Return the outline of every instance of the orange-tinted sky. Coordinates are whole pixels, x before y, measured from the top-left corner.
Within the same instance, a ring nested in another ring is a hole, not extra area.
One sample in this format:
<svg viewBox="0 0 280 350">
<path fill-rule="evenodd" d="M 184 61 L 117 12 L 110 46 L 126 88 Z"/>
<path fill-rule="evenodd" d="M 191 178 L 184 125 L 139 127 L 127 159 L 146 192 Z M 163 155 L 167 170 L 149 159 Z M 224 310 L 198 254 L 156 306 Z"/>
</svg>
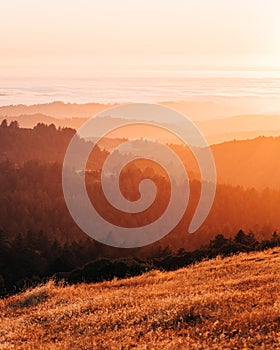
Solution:
<svg viewBox="0 0 280 350">
<path fill-rule="evenodd" d="M 280 66 L 280 4 L 279 0 L 238 0 L 234 1 L 216 0 L 117 0 L 102 0 L 59 1 L 11 0 L 0 3 L 0 76 L 61 75 L 86 75 L 91 73 L 129 69 L 166 69 L 215 68 L 275 68 Z"/>
</svg>

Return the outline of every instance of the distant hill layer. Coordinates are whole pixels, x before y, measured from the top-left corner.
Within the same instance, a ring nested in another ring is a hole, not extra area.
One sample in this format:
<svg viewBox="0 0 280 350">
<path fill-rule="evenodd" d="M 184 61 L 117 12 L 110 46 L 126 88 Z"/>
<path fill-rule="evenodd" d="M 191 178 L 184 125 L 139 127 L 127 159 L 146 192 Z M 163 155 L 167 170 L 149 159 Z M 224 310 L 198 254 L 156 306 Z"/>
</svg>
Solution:
<svg viewBox="0 0 280 350">
<path fill-rule="evenodd" d="M 68 112 L 68 105 L 57 103 L 55 104 L 32 106 L 28 106 L 0 107 L 0 122 L 6 118 L 9 123 L 14 120 L 18 121 L 20 126 L 26 128 L 31 128 L 40 122 L 47 124 L 53 124 L 58 127 L 69 127 L 77 129 L 91 117 L 97 113 L 107 108 L 109 106 L 92 104 L 86 105 L 70 105 Z M 280 115 L 276 114 L 249 114 L 247 115 L 237 115 L 232 117 L 215 119 L 194 120 L 194 122 L 204 135 L 208 142 L 211 144 L 219 143 L 236 139 L 251 139 L 260 136 L 280 136 Z M 134 137 L 130 130 L 120 130 L 117 137 L 122 138 L 130 138 Z M 167 135 L 163 133 L 155 136 L 159 139 L 169 141 L 175 138 L 171 135 Z M 151 137 L 153 132 L 150 133 L 146 130 L 147 135 L 143 134 L 143 137 Z M 174 121 L 170 120 L 165 127 L 172 126 Z M 105 124 L 107 123 L 106 118 L 103 118 Z M 57 104 L 57 109 L 54 108 Z"/>
<path fill-rule="evenodd" d="M 280 189 L 280 167 L 279 163 L 280 155 L 280 137 L 259 137 L 252 140 L 245 140 L 226 142 L 222 144 L 212 146 L 211 148 L 215 159 L 219 183 L 226 183 L 234 185 L 240 185 L 246 187 L 265 188 L 267 187 Z"/>
<path fill-rule="evenodd" d="M 43 123 L 48 125 L 53 124 L 57 127 L 67 127 L 75 129 L 78 129 L 82 124 L 88 120 L 88 118 L 77 117 L 75 118 L 68 118 L 64 117 L 60 119 L 49 115 L 38 113 L 34 113 L 36 114 L 23 114 L 16 116 L 5 116 L 7 117 L 0 116 L 0 122 L 4 120 L 5 119 L 7 120 L 8 124 L 13 121 L 17 121 L 18 122 L 20 127 L 25 128 L 32 128 L 38 124 L 39 123 Z"/>
<path fill-rule="evenodd" d="M 261 110 L 257 99 L 246 99 L 226 98 L 227 97 L 216 99 L 212 97 L 211 100 L 201 101 L 173 101 L 161 102 L 160 104 L 174 109 L 184 114 L 193 119 L 200 120 L 204 120 L 229 117 L 233 115 L 238 115 L 242 113 L 250 114 L 251 113 L 257 113 Z M 116 104 L 84 103 L 66 103 L 58 101 L 43 104 L 31 105 L 18 105 L 0 106 L 0 116 L 17 116 L 23 114 L 37 114 L 37 113 L 49 115 L 58 118 L 78 118 L 76 117 L 88 118 L 103 110 L 118 105 Z"/>
<path fill-rule="evenodd" d="M 235 186 L 254 187 L 257 189 L 263 189 L 267 187 L 274 189 L 280 189 L 280 168 L 279 164 L 280 154 L 280 137 L 260 137 L 250 140 L 231 141 L 211 146 L 215 161 L 217 170 L 217 179 L 219 183 L 231 184 Z M 73 129 L 66 128 L 59 132 L 53 127 L 41 125 L 31 129 L 27 129 L 7 127 L 0 127 L 0 161 L 8 159 L 16 163 L 22 163 L 29 160 L 36 159 L 47 162 L 55 161 L 62 162 L 68 145 L 74 133 Z M 199 176 L 197 167 L 192 157 L 185 147 L 179 146 L 175 146 L 174 148 L 182 158 L 190 171 L 194 173 L 196 178 Z M 121 139 L 115 139 L 105 138 L 100 146 L 110 151 L 120 143 Z M 81 147 L 90 147 L 90 142 L 85 143 L 81 143 Z M 105 157 L 105 152 L 98 162 Z"/>
<path fill-rule="evenodd" d="M 110 105 L 94 103 L 78 104 L 74 103 L 52 102 L 52 103 L 33 105 L 28 106 L 26 105 L 22 105 L 0 106 L 0 116 L 10 116 L 15 117 L 21 115 L 43 114 L 51 116 L 57 118 L 88 118 L 105 109 L 115 105 Z"/>
</svg>

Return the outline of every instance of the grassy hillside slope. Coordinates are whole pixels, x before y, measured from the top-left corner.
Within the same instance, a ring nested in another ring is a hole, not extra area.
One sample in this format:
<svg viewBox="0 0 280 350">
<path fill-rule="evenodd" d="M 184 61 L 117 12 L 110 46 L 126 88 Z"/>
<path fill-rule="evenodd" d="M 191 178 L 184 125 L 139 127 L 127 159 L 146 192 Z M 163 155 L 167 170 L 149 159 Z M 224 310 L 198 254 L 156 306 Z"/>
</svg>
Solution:
<svg viewBox="0 0 280 350">
<path fill-rule="evenodd" d="M 263 252 L 242 254 L 228 258 L 207 261 L 173 272 L 165 272 L 153 271 L 139 277 L 89 285 L 84 284 L 73 286 L 55 286 L 52 282 L 0 301 L 0 349 L 90 349 L 233 349 L 280 349 L 280 284 L 279 280 L 280 262 L 280 247 Z"/>
</svg>

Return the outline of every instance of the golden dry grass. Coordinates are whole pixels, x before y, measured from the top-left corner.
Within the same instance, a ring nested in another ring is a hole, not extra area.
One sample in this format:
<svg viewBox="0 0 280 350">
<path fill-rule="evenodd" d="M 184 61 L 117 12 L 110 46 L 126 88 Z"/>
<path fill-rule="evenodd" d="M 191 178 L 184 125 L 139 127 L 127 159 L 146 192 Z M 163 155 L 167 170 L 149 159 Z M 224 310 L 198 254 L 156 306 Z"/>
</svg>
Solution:
<svg viewBox="0 0 280 350">
<path fill-rule="evenodd" d="M 276 248 L 265 252 L 242 254 L 228 258 L 207 261 L 173 272 L 163 272 L 153 271 L 141 276 L 127 279 L 88 285 L 84 284 L 72 286 L 55 286 L 52 282 L 0 301 L 0 349 L 74 349 L 84 350 L 101 349 L 171 349 L 280 349 L 280 285 L 279 281 L 280 263 L 280 249 Z"/>
</svg>

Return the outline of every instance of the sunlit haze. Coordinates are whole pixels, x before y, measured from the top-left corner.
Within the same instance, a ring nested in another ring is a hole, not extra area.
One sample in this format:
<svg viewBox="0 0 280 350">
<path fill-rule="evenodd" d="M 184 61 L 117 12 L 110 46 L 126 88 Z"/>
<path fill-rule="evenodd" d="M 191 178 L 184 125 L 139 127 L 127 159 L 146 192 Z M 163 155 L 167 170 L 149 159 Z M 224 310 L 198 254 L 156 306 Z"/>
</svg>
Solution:
<svg viewBox="0 0 280 350">
<path fill-rule="evenodd" d="M 145 0 L 93 1 L 88 0 L 74 1 L 59 1 L 11 0 L 1 2 L 0 9 L 0 53 L 1 57 L 0 73 L 2 77 L 60 76 L 69 77 L 80 77 L 112 74 L 117 75 L 125 71 L 183 70 L 190 69 L 274 69 L 280 66 L 280 24 L 279 20 L 280 4 L 278 0 L 247 0 L 243 1 L 199 0 L 149 1 Z"/>
</svg>

